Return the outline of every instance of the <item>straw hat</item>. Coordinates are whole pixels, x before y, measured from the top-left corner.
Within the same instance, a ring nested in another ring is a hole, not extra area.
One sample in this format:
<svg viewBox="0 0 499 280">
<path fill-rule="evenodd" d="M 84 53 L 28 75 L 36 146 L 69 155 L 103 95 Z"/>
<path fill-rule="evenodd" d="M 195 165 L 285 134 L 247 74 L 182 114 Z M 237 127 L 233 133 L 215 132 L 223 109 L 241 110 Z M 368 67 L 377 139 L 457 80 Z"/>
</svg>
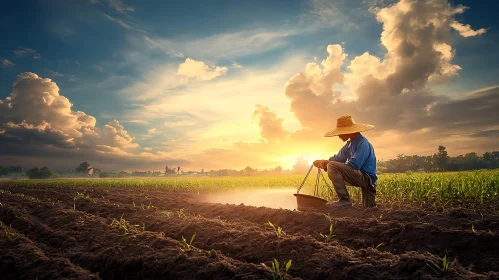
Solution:
<svg viewBox="0 0 499 280">
<path fill-rule="evenodd" d="M 366 131 L 371 129 L 375 127 L 373 125 L 365 124 L 355 123 L 351 116 L 341 116 L 341 117 L 337 119 L 337 124 L 335 129 L 326 133 L 323 137 L 330 137 L 337 136 L 343 134 L 348 134 L 365 131 Z"/>
</svg>

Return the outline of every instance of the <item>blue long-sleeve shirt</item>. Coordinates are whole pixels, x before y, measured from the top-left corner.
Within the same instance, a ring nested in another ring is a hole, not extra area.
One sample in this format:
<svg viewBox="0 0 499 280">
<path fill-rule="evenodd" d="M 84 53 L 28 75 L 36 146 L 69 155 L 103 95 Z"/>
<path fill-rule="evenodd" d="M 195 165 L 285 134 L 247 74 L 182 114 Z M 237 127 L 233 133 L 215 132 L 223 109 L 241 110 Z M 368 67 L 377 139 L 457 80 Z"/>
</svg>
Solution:
<svg viewBox="0 0 499 280">
<path fill-rule="evenodd" d="M 333 156 L 328 160 L 345 163 L 355 169 L 360 170 L 366 173 L 370 176 L 374 185 L 376 183 L 378 178 L 376 174 L 376 158 L 375 153 L 373 147 L 369 141 L 363 135 L 359 134 L 353 141 L 348 141 L 340 150 L 336 155 Z"/>
</svg>

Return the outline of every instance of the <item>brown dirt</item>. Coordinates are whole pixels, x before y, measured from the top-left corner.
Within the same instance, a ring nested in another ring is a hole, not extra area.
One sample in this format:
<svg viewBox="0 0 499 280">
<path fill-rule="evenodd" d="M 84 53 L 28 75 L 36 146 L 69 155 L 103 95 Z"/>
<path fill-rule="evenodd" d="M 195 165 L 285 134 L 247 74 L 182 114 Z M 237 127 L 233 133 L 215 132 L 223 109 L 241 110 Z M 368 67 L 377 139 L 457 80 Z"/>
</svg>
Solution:
<svg viewBox="0 0 499 280">
<path fill-rule="evenodd" d="M 327 233 L 330 223 L 323 213 L 305 212 L 238 205 L 225 205 L 200 202 L 205 193 L 148 190 L 131 188 L 69 188 L 26 186 L 14 188 L 0 182 L 0 249 L 0 275 L 5 279 L 100 279 L 271 279 L 270 261 L 275 258 L 282 264 L 291 259 L 292 263 L 286 279 L 422 279 L 499 279 L 499 215 L 494 207 L 473 210 L 458 208 L 439 212 L 414 208 L 373 209 L 347 208 L 328 213 L 334 225 L 334 238 L 327 244 L 318 232 Z M 437 273 L 431 267 L 441 263 L 444 255 L 451 260 L 457 259 L 447 273 Z M 131 228 L 127 235 L 118 225 L 111 225 L 113 219 L 125 218 Z M 188 239 L 196 233 L 192 250 L 185 250 L 181 241 L 182 235 Z M 268 224 L 268 220 L 283 228 L 284 233 L 279 239 Z"/>
</svg>

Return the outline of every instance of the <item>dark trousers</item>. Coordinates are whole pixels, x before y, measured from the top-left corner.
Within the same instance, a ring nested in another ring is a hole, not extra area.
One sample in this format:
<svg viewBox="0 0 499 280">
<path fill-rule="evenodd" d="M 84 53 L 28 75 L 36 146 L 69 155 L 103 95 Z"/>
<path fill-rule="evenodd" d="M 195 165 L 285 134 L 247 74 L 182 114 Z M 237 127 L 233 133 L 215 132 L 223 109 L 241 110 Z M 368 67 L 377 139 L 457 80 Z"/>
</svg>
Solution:
<svg viewBox="0 0 499 280">
<path fill-rule="evenodd" d="M 337 195 L 340 200 L 350 200 L 350 196 L 346 188 L 346 184 L 353 186 L 360 187 L 364 191 L 372 183 L 368 175 L 363 173 L 359 170 L 355 170 L 350 166 L 346 164 L 334 161 L 330 161 L 327 166 L 327 170 L 328 176 L 332 182 Z"/>
</svg>

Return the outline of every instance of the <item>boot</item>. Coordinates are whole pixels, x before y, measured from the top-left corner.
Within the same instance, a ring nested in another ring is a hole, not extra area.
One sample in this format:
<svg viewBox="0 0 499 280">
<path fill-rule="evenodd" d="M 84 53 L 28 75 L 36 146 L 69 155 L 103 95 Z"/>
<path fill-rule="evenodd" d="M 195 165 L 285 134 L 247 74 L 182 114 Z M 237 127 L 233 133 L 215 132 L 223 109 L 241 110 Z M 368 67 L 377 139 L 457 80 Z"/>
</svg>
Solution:
<svg viewBox="0 0 499 280">
<path fill-rule="evenodd" d="M 340 199 L 339 200 L 334 202 L 329 203 L 325 204 L 330 207 L 334 207 L 347 206 L 352 206 L 352 204 L 350 200 Z"/>
<path fill-rule="evenodd" d="M 376 206 L 375 200 L 376 190 L 375 186 L 369 185 L 364 188 L 362 188 L 362 195 L 363 207 L 366 208 L 371 208 Z"/>
</svg>

